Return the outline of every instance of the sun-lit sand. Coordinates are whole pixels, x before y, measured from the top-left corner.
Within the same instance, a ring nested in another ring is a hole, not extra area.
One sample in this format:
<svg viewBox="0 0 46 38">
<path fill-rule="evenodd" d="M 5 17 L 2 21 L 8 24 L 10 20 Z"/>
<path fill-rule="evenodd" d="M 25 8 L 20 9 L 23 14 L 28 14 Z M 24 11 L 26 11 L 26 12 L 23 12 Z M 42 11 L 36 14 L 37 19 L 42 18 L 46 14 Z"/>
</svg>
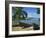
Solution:
<svg viewBox="0 0 46 38">
<path fill-rule="evenodd" d="M 31 27 L 26 28 L 20 27 L 12 27 L 12 31 L 24 31 L 33 30 L 33 26 Z"/>
</svg>

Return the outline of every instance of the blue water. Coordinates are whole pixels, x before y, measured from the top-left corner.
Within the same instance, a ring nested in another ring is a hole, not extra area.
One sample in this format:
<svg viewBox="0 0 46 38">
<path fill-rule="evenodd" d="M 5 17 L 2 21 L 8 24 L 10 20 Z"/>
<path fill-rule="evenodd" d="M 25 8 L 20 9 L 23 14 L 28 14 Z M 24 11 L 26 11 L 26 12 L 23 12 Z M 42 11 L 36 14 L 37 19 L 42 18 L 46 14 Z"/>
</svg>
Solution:
<svg viewBox="0 0 46 38">
<path fill-rule="evenodd" d="M 38 18 L 34 18 L 30 20 L 15 20 L 18 22 L 30 24 L 34 23 L 40 25 L 40 22 Z"/>
<path fill-rule="evenodd" d="M 34 23 L 39 25 L 40 23 L 41 22 L 37 19 L 33 19 L 29 20 L 21 20 L 19 21 L 25 23 L 30 24 Z"/>
</svg>

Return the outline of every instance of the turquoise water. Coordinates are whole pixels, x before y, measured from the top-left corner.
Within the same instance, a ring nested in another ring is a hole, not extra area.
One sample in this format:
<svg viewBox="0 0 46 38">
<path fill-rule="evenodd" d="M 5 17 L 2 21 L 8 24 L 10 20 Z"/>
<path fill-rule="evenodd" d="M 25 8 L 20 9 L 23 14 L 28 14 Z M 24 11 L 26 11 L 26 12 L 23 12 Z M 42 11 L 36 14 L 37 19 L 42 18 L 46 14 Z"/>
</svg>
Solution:
<svg viewBox="0 0 46 38">
<path fill-rule="evenodd" d="M 19 21 L 25 23 L 30 24 L 34 23 L 40 25 L 40 23 L 39 19 L 35 18 L 34 18 L 30 20 L 21 20 Z"/>
<path fill-rule="evenodd" d="M 29 24 L 33 24 L 34 23 L 38 25 L 40 25 L 40 21 L 39 18 L 31 18 L 33 19 L 28 20 L 30 19 L 26 20 L 16 20 L 12 23 L 15 24 L 17 22 L 25 23 Z"/>
</svg>

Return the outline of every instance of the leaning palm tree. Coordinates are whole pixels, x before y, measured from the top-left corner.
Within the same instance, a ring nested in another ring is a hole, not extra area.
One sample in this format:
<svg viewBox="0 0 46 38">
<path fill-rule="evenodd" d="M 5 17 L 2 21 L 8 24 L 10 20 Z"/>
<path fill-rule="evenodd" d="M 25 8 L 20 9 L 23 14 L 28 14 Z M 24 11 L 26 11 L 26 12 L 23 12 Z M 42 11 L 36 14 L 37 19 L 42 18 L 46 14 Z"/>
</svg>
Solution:
<svg viewBox="0 0 46 38">
<path fill-rule="evenodd" d="M 13 10 L 13 14 L 12 19 L 13 21 L 17 20 L 19 23 L 21 19 L 22 20 L 26 19 L 27 15 L 27 13 L 23 10 L 22 9 L 24 8 L 20 7 L 14 7 L 12 8 Z"/>
<path fill-rule="evenodd" d="M 14 13 L 13 18 L 17 20 L 21 20 L 26 18 L 27 17 L 27 13 L 21 9 L 24 9 L 20 7 L 18 7 L 14 8 L 16 7 L 13 8 L 15 12 L 12 13 Z"/>
</svg>

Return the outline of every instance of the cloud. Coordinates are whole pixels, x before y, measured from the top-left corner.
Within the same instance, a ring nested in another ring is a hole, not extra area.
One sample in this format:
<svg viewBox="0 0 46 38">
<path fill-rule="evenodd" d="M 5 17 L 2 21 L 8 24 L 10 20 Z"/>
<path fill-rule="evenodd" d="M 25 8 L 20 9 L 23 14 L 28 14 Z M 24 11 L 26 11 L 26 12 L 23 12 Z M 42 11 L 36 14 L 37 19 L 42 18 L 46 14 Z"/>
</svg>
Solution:
<svg viewBox="0 0 46 38">
<path fill-rule="evenodd" d="M 28 16 L 28 17 L 39 18 L 40 18 L 40 14 L 37 14 L 37 8 L 28 7 L 24 7 L 24 9 L 23 10 L 27 12 Z"/>
<path fill-rule="evenodd" d="M 33 13 L 28 13 L 28 17 L 39 18 L 40 18 L 40 14 L 35 13 L 31 14 Z"/>
</svg>

